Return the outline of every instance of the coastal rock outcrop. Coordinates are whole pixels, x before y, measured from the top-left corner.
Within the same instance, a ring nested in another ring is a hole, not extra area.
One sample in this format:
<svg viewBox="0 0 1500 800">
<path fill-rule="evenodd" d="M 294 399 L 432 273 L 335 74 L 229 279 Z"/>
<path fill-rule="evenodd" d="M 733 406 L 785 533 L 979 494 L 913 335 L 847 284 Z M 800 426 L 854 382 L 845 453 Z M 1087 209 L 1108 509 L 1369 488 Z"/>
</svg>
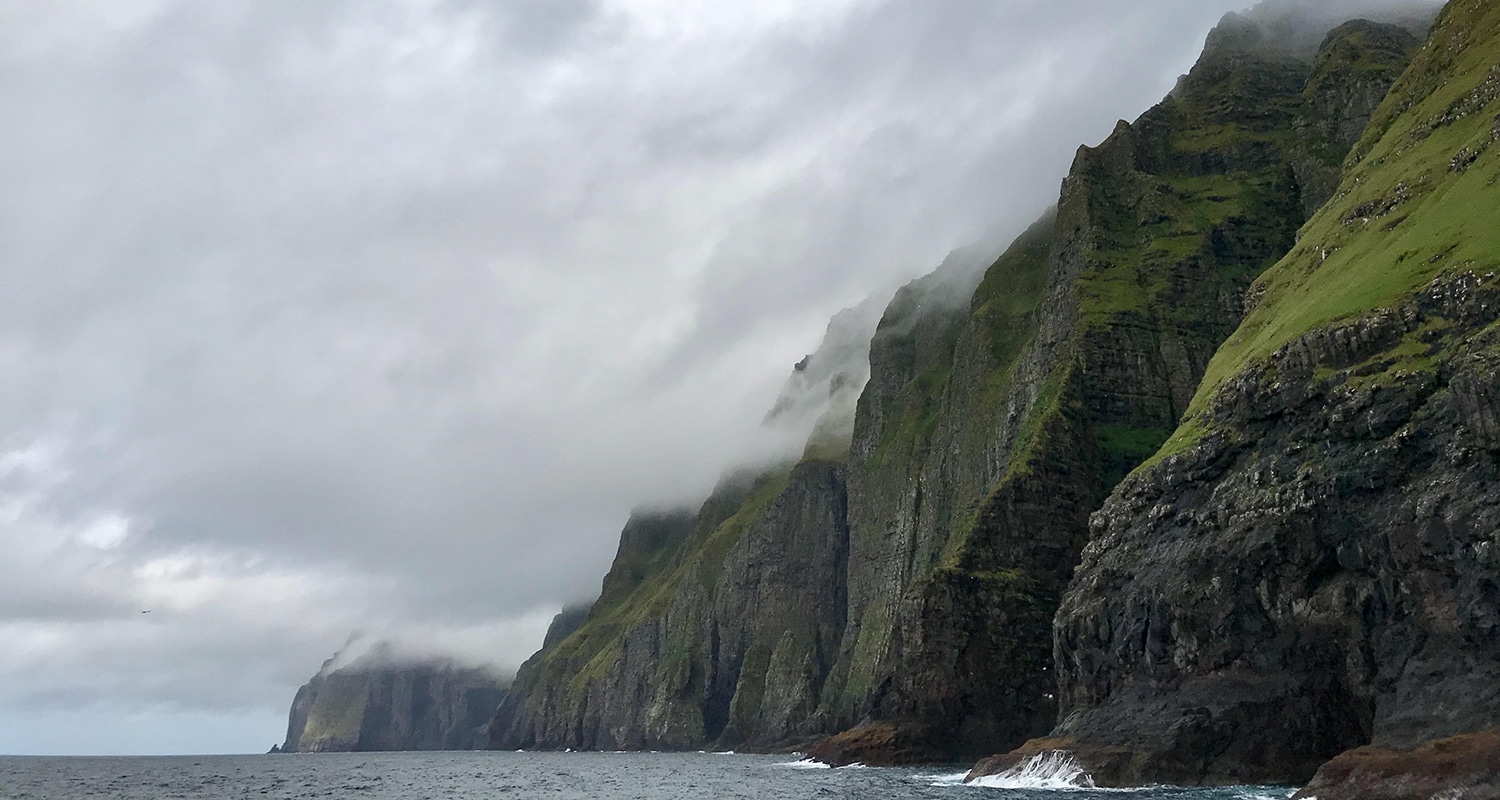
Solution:
<svg viewBox="0 0 1500 800">
<path fill-rule="evenodd" d="M 626 531 L 654 528 L 684 534 L 671 548 L 669 536 L 656 539 L 662 548 L 646 552 L 661 563 L 638 579 L 621 574 L 644 554 L 626 552 L 624 536 L 621 555 L 586 623 L 573 634 L 541 652 L 518 673 L 513 698 L 501 707 L 491 727 L 491 746 L 592 749 L 686 749 L 708 744 L 770 746 L 794 739 L 808 724 L 843 616 L 843 466 L 814 460 L 746 479 L 726 481 L 697 515 L 636 515 Z"/>
<path fill-rule="evenodd" d="M 1495 800 L 1500 797 L 1500 727 L 1442 739 L 1412 750 L 1404 750 L 1367 746 L 1340 755 L 1320 768 L 1311 782 L 1294 796 L 1294 800 L 1408 800 L 1414 798 L 1460 798 L 1464 800 Z"/>
</svg>

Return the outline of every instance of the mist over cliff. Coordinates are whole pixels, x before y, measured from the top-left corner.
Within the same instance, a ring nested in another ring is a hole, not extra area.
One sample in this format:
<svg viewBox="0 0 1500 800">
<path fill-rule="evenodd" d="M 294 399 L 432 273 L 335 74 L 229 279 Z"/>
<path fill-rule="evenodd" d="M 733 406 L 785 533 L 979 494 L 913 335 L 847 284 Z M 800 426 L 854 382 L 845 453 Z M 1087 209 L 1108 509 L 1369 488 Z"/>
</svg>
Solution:
<svg viewBox="0 0 1500 800">
<path fill-rule="evenodd" d="M 273 752 L 286 753 L 451 750 L 481 749 L 487 742 L 487 724 L 504 699 L 509 681 L 490 666 L 463 665 L 443 656 L 420 654 L 389 642 L 378 641 L 355 649 L 353 641 L 323 663 L 315 675 L 297 691 L 289 710 L 286 738 Z"/>
<path fill-rule="evenodd" d="M 1341 9 L 1267 5 L 1225 18 L 1209 35 L 1199 60 L 1165 99 L 1094 146 L 1079 149 L 1054 207 L 1002 252 L 992 251 L 966 270 L 957 258 L 895 292 L 868 341 L 868 374 L 838 448 L 810 440 L 800 460 L 726 478 L 707 501 L 670 514 L 636 514 L 626 526 L 599 600 L 572 635 L 549 643 L 525 665 L 490 728 L 492 746 L 560 748 L 806 748 L 829 763 L 940 761 L 1013 748 L 1054 729 L 1071 696 L 1053 652 L 1053 625 L 1091 536 L 1090 519 L 1122 481 L 1173 439 L 1220 350 L 1257 306 L 1245 293 L 1297 246 L 1300 228 L 1341 191 L 1345 161 L 1420 47 L 1435 5 L 1365 4 L 1387 22 L 1338 15 Z M 798 365 L 769 422 L 795 410 L 808 387 L 838 386 L 816 354 Z M 1303 743 L 1269 780 L 1303 779 L 1331 752 L 1326 743 Z M 839 342 L 862 316 L 850 311 L 830 325 L 830 342 Z M 1228 756 L 1235 769 L 1254 770 L 1247 757 Z M 1130 727 L 1102 717 L 1105 730 Z"/>
<path fill-rule="evenodd" d="M 873 0 L 831 4 L 417 3 L 222 4 L 72 0 L 4 6 L 0 34 L 10 106 L 0 199 L 6 267 L 0 493 L 16 514 L 1 542 L 0 621 L 3 749 L 114 750 L 106 730 L 175 714 L 242 718 L 185 732 L 165 721 L 121 747 L 168 750 L 196 747 L 202 730 L 226 731 L 214 749 L 250 749 L 277 725 L 287 693 L 352 630 L 522 641 L 493 657 L 519 664 L 561 604 L 593 594 L 630 508 L 701 501 L 731 465 L 802 450 L 806 443 L 760 424 L 799 358 L 816 350 L 832 315 L 905 282 L 993 228 L 1012 236 L 1043 208 L 1077 141 L 1093 139 L 1164 92 L 1191 61 L 1202 33 L 1235 1 L 1082 2 L 1069 7 Z"/>
<path fill-rule="evenodd" d="M 1488 714 L 1486 632 L 1487 376 L 1459 366 L 1486 359 L 1480 304 L 1486 254 L 1425 213 L 1488 231 L 1487 197 L 1489 79 L 1464 61 L 1490 59 L 1482 4 L 1452 3 L 1459 35 L 1423 42 L 1435 3 L 1154 0 L 1014 4 L 863 0 L 831 4 L 329 3 L 301 6 L 71 0 L 0 8 L 0 50 L 9 109 L 0 201 L 8 292 L 0 293 L 0 752 L 248 750 L 281 728 L 287 697 L 352 629 L 412 654 L 521 671 L 502 736 L 566 745 L 802 747 L 833 733 L 828 759 L 964 757 L 1053 731 L 1108 750 L 1128 708 L 1162 725 L 1121 773 L 1221 776 L 1244 757 L 1194 749 L 1227 738 L 1248 705 L 1201 702 L 1119 688 L 1238 680 L 1267 661 L 1310 653 L 1327 682 L 1298 667 L 1253 674 L 1296 691 L 1258 695 L 1267 707 L 1332 696 L 1349 714 L 1280 737 L 1318 755 L 1356 741 L 1397 748 Z M 1215 566 L 1152 547 L 1155 536 L 1275 560 L 1222 608 L 1114 572 L 1225 578 Z M 1246 552 L 1230 518 L 1248 503 L 1306 534 Z M 417 716 L 387 700 L 426 696 L 410 677 L 361 689 L 381 726 Z M 1392 448 L 1417 460 L 1355 503 L 1345 490 Z M 1265 482 L 1348 512 L 1307 524 Z M 1155 473 L 1163 486 L 1127 478 L 1201 446 L 1222 459 Z M 1469 694 L 1477 715 L 1434 721 L 1417 710 Z M 1423 479 L 1465 480 L 1475 504 L 1459 508 Z M 1481 457 L 1402 447 L 1414 435 L 1449 449 L 1478 441 Z M 1298 298 L 1364 298 L 1330 317 Z M 1097 581 L 1135 606 L 1092 596 L 1077 580 Z M 1473 692 L 1419 672 L 1476 675 Z M 1085 550 L 1100 535 L 1120 544 L 1112 555 Z M 1176 494 L 1179 478 L 1218 500 Z M 1234 647 L 1201 648 L 1205 630 Z"/>
</svg>

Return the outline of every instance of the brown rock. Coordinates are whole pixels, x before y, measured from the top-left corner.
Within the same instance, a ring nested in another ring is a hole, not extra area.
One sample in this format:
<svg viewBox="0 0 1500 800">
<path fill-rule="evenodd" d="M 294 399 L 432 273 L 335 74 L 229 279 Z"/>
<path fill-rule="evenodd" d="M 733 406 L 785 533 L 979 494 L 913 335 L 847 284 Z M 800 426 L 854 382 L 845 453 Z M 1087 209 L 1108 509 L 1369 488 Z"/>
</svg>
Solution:
<svg viewBox="0 0 1500 800">
<path fill-rule="evenodd" d="M 939 758 L 930 745 L 931 737 L 898 727 L 890 722 L 867 722 L 833 736 L 819 740 L 808 749 L 807 758 L 837 767 L 859 764 L 884 767 L 931 763 Z"/>
<path fill-rule="evenodd" d="M 1432 797 L 1447 800 L 1494 800 L 1500 797 L 1500 727 L 1442 739 L 1408 751 L 1369 746 L 1347 751 L 1323 765 L 1309 784 L 1293 797 L 1300 798 L 1323 800 L 1427 800 Z"/>
</svg>

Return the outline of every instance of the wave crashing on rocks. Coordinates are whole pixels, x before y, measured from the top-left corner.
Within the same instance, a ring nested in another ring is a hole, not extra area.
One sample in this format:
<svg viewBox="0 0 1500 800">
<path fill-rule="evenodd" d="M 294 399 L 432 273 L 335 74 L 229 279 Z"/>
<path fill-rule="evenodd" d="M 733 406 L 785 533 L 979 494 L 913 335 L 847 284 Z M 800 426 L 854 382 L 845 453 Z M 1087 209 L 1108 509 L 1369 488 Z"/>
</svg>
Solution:
<svg viewBox="0 0 1500 800">
<path fill-rule="evenodd" d="M 1050 750 L 1035 755 L 1003 772 L 974 779 L 968 785 L 990 788 L 1019 789 L 1092 789 L 1096 787 L 1093 778 L 1069 752 L 1058 750 Z"/>
</svg>

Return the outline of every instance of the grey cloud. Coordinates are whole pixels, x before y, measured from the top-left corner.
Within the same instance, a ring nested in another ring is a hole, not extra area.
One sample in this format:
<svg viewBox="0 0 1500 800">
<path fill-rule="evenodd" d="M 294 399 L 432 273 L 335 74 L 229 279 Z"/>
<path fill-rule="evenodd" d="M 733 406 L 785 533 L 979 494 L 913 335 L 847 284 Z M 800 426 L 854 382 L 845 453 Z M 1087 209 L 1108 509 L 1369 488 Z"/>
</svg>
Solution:
<svg viewBox="0 0 1500 800">
<path fill-rule="evenodd" d="M 1021 3 L 852 0 L 848 3 L 685 5 L 664 21 L 658 7 L 606 1 L 246 3 L 235 0 L 62 0 L 0 6 L 0 91 L 7 97 L 0 171 L 0 472 L 0 627 L 0 712 L 86 705 L 263 715 L 277 709 L 354 627 L 515 664 L 539 641 L 549 610 L 596 591 L 629 508 L 699 499 L 729 465 L 788 446 L 761 425 L 795 360 L 816 348 L 831 316 L 935 266 L 958 245 L 1017 234 L 1050 204 L 1074 151 L 1164 96 L 1231 1 Z M 100 542 L 88 527 L 113 514 L 126 522 L 122 539 Z M 245 739 L 257 747 L 278 737 L 258 728 Z"/>
</svg>

